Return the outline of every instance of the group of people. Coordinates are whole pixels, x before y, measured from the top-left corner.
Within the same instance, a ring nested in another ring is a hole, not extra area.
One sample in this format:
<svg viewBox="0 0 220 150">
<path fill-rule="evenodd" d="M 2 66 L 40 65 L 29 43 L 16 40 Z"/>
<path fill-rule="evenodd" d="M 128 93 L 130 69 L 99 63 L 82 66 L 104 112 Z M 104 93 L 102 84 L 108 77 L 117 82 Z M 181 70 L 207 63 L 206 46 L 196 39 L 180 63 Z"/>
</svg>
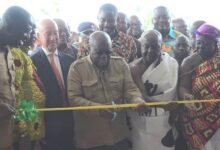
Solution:
<svg viewBox="0 0 220 150">
<path fill-rule="evenodd" d="M 98 14 L 98 25 L 88 22 L 81 23 L 78 28 L 79 33 L 72 36 L 69 27 L 66 22 L 59 18 L 54 19 L 46 18 L 40 21 L 37 27 L 31 14 L 21 7 L 15 6 L 7 8 L 0 21 L 0 68 L 1 72 L 0 81 L 0 150 L 139 150 L 220 150 L 220 111 L 219 102 L 194 103 L 186 104 L 169 103 L 165 105 L 148 106 L 145 102 L 159 102 L 183 100 L 211 100 L 220 98 L 220 50 L 219 46 L 220 30 L 204 21 L 195 21 L 189 33 L 183 19 L 178 18 L 173 21 L 173 28 L 171 25 L 169 11 L 165 6 L 159 6 L 154 9 L 152 21 L 155 28 L 145 31 L 141 28 L 141 22 L 138 17 L 134 15 L 129 18 L 122 12 L 118 12 L 117 7 L 112 4 L 105 4 L 100 7 Z M 114 109 L 103 109 L 72 111 L 62 111 L 40 112 L 38 117 L 33 121 L 22 120 L 15 116 L 19 110 L 19 106 L 22 100 L 29 100 L 38 108 L 70 107 L 75 106 L 92 106 L 113 105 Z M 136 104 L 135 108 L 117 108 L 117 104 L 128 104 Z M 77 42 L 72 38 L 78 35 Z M 27 54 L 32 47 L 31 56 Z"/>
</svg>

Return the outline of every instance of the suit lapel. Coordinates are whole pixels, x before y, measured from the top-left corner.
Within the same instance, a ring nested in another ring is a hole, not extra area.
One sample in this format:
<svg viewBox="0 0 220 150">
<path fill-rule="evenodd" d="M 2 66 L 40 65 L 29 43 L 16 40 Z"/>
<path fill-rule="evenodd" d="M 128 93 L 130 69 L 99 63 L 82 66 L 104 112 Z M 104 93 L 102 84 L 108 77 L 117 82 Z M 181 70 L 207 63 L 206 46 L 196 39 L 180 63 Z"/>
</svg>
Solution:
<svg viewBox="0 0 220 150">
<path fill-rule="evenodd" d="M 50 63 L 46 55 L 43 50 L 42 48 L 40 51 L 41 59 L 42 61 L 41 62 L 43 66 L 44 64 L 45 68 L 50 68 L 51 70 L 52 71 L 51 67 L 50 67 Z"/>
</svg>

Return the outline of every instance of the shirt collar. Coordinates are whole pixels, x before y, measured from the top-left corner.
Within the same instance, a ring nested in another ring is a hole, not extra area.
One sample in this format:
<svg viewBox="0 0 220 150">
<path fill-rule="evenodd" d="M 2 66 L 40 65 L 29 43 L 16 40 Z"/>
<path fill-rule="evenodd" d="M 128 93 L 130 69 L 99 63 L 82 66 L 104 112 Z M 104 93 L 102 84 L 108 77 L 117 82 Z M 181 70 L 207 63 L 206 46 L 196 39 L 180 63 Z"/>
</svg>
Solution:
<svg viewBox="0 0 220 150">
<path fill-rule="evenodd" d="M 103 70 L 100 70 L 92 61 L 90 57 L 90 55 L 86 56 L 87 57 L 86 59 L 88 60 L 89 63 L 90 63 L 91 65 L 93 65 L 96 71 L 103 71 Z M 110 64 L 108 66 L 104 71 L 106 70 L 108 70 L 109 67 L 110 66 Z M 110 58 L 110 59 L 112 59 Z M 111 61 L 111 60 L 110 60 Z"/>
<path fill-rule="evenodd" d="M 46 55 L 47 56 L 51 54 L 51 52 L 48 52 L 43 46 L 42 48 L 43 50 Z M 55 55 L 58 56 L 58 50 L 56 48 Z"/>
</svg>

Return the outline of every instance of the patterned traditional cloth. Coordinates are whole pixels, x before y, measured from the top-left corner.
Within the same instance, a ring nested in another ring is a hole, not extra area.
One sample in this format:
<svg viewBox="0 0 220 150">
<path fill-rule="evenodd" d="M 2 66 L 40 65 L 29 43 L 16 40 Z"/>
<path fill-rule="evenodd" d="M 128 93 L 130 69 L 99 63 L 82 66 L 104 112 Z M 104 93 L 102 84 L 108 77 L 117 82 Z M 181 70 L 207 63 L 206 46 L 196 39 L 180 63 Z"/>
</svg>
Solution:
<svg viewBox="0 0 220 150">
<path fill-rule="evenodd" d="M 183 114 L 183 129 L 186 139 L 188 139 L 188 143 L 189 147 L 193 150 L 202 150 L 204 146 L 211 138 L 220 127 L 220 104 L 218 103 L 198 103 L 196 104 L 195 105 L 195 109 L 187 109 L 186 107 L 186 110 Z M 201 64 L 195 69 L 194 74 L 192 80 L 192 92 L 196 100 L 197 99 L 219 99 L 220 97 L 220 63 L 219 54 L 216 54 L 213 58 L 208 60 Z"/>
<path fill-rule="evenodd" d="M 112 44 L 113 56 L 119 56 L 123 58 L 125 58 L 126 62 L 130 62 L 134 60 L 136 57 L 137 51 L 136 44 L 132 37 L 124 33 L 119 31 L 116 36 L 112 40 Z"/>
<path fill-rule="evenodd" d="M 44 107 L 44 101 L 45 97 L 44 93 L 44 89 L 40 79 L 38 77 L 36 73 L 35 69 L 29 56 L 20 49 L 14 47 L 11 51 L 14 58 L 15 69 L 16 73 L 15 84 L 16 92 L 17 106 L 18 106 L 20 101 L 24 99 L 29 100 L 33 100 L 38 109 Z M 40 115 L 39 119 L 34 122 L 27 123 L 20 121 L 16 122 L 15 133 L 15 137 L 16 139 L 20 132 L 21 133 L 27 132 L 30 136 L 31 140 L 36 140 L 40 139 L 44 137 L 44 127 L 43 114 L 40 114 Z"/>
</svg>

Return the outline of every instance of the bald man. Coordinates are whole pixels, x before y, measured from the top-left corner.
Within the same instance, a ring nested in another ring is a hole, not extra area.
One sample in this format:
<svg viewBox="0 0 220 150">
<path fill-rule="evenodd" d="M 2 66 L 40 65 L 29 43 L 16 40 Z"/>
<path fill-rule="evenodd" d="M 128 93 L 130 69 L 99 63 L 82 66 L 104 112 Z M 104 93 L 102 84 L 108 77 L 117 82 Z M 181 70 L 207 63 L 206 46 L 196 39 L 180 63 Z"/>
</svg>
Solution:
<svg viewBox="0 0 220 150">
<path fill-rule="evenodd" d="M 46 95 L 46 107 L 66 107 L 70 105 L 67 99 L 66 86 L 66 82 L 67 76 L 69 69 L 70 64 L 73 62 L 73 58 L 63 53 L 57 49 L 58 45 L 59 37 L 58 27 L 54 21 L 50 19 L 45 19 L 40 22 L 38 29 L 38 39 L 41 45 L 35 52 L 31 57 L 33 62 L 37 69 L 38 74 L 40 77 L 45 87 Z M 44 141 L 42 145 L 42 150 L 73 150 L 73 119 L 72 112 L 68 111 L 63 112 L 45 112 L 45 121 L 46 133 Z"/>
<path fill-rule="evenodd" d="M 108 34 L 101 31 L 97 31 L 92 34 L 89 41 L 90 45 L 90 55 L 79 60 L 75 63 L 71 65 L 68 77 L 68 94 L 70 102 L 72 106 L 96 106 L 110 104 L 139 103 L 143 103 L 140 93 L 132 80 L 130 71 L 128 65 L 121 57 L 111 56 L 112 48 L 111 40 Z M 126 114 L 124 109 L 120 110 L 112 109 L 104 109 L 102 110 L 94 110 L 78 111 L 74 113 L 75 123 L 75 136 L 77 148 L 81 150 L 128 150 L 128 137 L 129 133 L 126 121 Z"/>
<path fill-rule="evenodd" d="M 166 100 L 175 100 L 177 95 L 176 94 L 177 83 L 178 77 L 178 65 L 177 61 L 166 53 L 161 51 L 162 39 L 162 35 L 158 31 L 154 30 L 150 30 L 142 34 L 140 41 L 141 41 L 141 46 L 142 57 L 131 63 L 130 66 L 133 79 L 137 86 L 141 92 L 146 102 L 158 102 Z M 171 128 L 168 122 L 169 114 L 170 107 L 168 105 L 163 107 L 162 106 L 152 107 L 150 111 L 144 116 L 140 116 L 136 113 L 130 113 L 132 130 L 132 134 L 133 150 L 171 150 L 175 147 L 167 147 L 162 145 L 161 141 L 164 136 Z"/>
</svg>

